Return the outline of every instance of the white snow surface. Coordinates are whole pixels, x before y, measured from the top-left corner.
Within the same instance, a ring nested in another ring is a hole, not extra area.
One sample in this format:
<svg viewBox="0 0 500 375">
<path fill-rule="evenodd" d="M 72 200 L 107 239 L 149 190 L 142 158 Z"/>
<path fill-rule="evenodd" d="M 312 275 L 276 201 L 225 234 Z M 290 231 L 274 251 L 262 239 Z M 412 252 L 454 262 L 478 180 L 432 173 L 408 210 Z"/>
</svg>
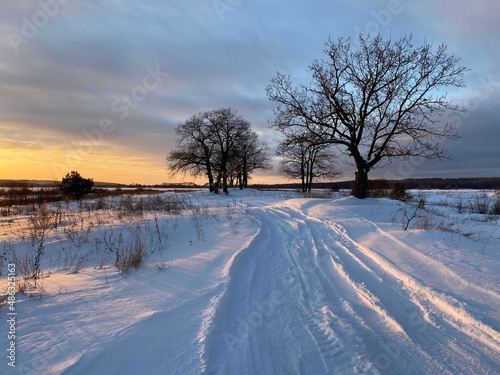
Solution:
<svg viewBox="0 0 500 375">
<path fill-rule="evenodd" d="M 43 294 L 35 299 L 16 293 L 16 368 L 8 366 L 7 305 L 0 307 L 0 374 L 236 374 L 500 374 L 500 245 L 499 216 L 459 213 L 453 204 L 458 197 L 466 203 L 480 193 L 460 191 L 415 191 L 413 202 L 407 203 L 385 199 L 360 200 L 337 193 L 327 198 L 304 198 L 293 192 L 230 191 L 229 197 L 194 191 L 181 197 L 192 206 L 177 215 L 158 213 L 120 219 L 112 209 L 80 218 L 80 231 L 51 230 L 43 258 L 44 265 Z M 7 267 L 13 257 L 33 250 L 32 242 L 13 221 L 2 220 L 3 254 L 0 293 L 7 288 Z M 147 256 L 140 267 L 123 274 L 113 265 L 113 244 L 128 246 L 136 234 L 141 233 Z M 426 200 L 426 207 L 405 231 L 403 227 L 403 209 L 412 212 L 421 198 Z"/>
</svg>

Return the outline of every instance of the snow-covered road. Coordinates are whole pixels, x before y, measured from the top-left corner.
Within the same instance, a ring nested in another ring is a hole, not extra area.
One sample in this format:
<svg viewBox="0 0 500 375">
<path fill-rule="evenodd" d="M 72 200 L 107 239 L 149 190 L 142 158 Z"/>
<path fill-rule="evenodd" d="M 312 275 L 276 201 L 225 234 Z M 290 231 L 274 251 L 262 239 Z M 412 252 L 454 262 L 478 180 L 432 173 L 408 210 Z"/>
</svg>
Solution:
<svg viewBox="0 0 500 375">
<path fill-rule="evenodd" d="M 16 339 L 18 362 L 15 369 L 0 361 L 1 374 L 98 374 L 240 375 L 339 374 L 500 374 L 500 263 L 498 218 L 455 213 L 453 206 L 442 204 L 447 192 L 425 193 L 430 201 L 440 202 L 423 211 L 424 219 L 434 221 L 433 228 L 402 230 L 401 207 L 412 208 L 400 202 L 383 199 L 360 200 L 339 194 L 330 199 L 301 198 L 296 193 L 233 191 L 231 196 L 216 196 L 203 192 L 181 196 L 190 205 L 182 214 L 121 219 L 112 211 L 96 212 L 108 217 L 98 229 L 88 229 L 87 237 L 72 250 L 87 259 L 86 266 L 77 271 L 55 262 L 63 254 L 70 255 L 71 245 L 63 230 L 53 232 L 44 259 L 54 262 L 44 281 L 43 298 L 32 300 L 18 292 L 16 299 L 19 329 Z M 141 234 L 144 247 L 149 249 L 144 263 L 136 270 L 122 275 L 112 264 L 103 265 L 98 255 L 107 255 L 111 248 L 126 245 L 130 234 Z M 27 238 L 11 236 L 9 250 L 18 254 L 29 253 L 32 248 Z M 0 347 L 9 348 L 3 307 Z M 84 228 L 96 219 L 89 214 L 79 225 Z M 159 269 L 168 250 L 170 258 L 167 269 Z M 159 240 L 163 241 L 163 252 L 158 250 Z"/>
<path fill-rule="evenodd" d="M 231 265 L 230 282 L 225 291 L 210 307 L 210 326 L 207 330 L 202 353 L 204 374 L 453 374 L 461 373 L 492 374 L 499 372 L 500 333 L 482 321 L 480 312 L 473 307 L 485 303 L 496 318 L 500 317 L 500 302 L 497 294 L 463 279 L 452 271 L 404 243 L 365 218 L 332 220 L 320 201 L 300 203 L 296 201 L 291 206 L 287 204 L 256 208 L 251 212 L 260 222 L 260 232 Z M 377 237 L 370 244 L 378 249 L 374 250 L 355 239 Z M 396 264 L 389 258 L 391 254 L 400 261 Z M 464 299 L 472 306 L 469 310 Z"/>
</svg>

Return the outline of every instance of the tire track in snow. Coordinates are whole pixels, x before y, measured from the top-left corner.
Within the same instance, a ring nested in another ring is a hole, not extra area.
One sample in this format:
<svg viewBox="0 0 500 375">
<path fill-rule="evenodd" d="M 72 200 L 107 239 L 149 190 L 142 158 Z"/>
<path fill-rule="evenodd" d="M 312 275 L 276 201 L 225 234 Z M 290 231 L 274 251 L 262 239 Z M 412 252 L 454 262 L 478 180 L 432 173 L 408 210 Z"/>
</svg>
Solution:
<svg viewBox="0 0 500 375">
<path fill-rule="evenodd" d="M 333 328 L 325 327 L 323 307 L 332 302 L 326 299 L 321 282 L 316 275 L 318 269 L 303 266 L 303 259 L 311 254 L 307 242 L 307 233 L 297 232 L 298 224 L 292 217 L 270 208 L 255 209 L 253 214 L 261 222 L 261 230 L 245 250 L 241 251 L 232 263 L 229 272 L 229 281 L 224 291 L 219 297 L 216 305 L 209 307 L 213 314 L 209 327 L 206 331 L 203 350 L 201 354 L 204 374 L 251 374 L 253 369 L 265 369 L 263 373 L 290 374 L 328 374 L 342 368 L 346 374 L 352 373 L 352 368 L 360 364 L 365 356 L 361 341 L 356 338 L 356 329 L 350 326 L 348 317 L 334 321 Z M 257 313 L 265 310 L 255 307 L 267 303 L 267 313 Z M 339 336 L 333 338 L 334 332 Z"/>
<path fill-rule="evenodd" d="M 324 223 L 288 205 L 253 208 L 250 213 L 260 222 L 260 233 L 228 264 L 228 279 L 223 289 L 208 309 L 210 317 L 205 328 L 201 354 L 204 374 L 331 374 L 468 373 L 494 373 L 498 365 L 498 351 L 493 347 L 478 346 L 478 336 L 462 330 L 455 316 L 429 297 L 429 291 L 419 285 L 417 281 L 350 237 L 345 229 L 337 223 Z"/>
<path fill-rule="evenodd" d="M 310 247 L 314 250 L 316 257 L 311 263 L 316 274 L 321 275 L 321 288 L 326 291 L 325 300 L 339 303 L 344 309 L 339 312 L 354 330 L 355 334 L 344 339 L 352 340 L 354 336 L 362 337 L 363 357 L 367 359 L 359 372 L 364 373 L 368 368 L 370 373 L 401 373 L 413 369 L 410 373 L 420 373 L 421 368 L 425 368 L 429 371 L 439 367 L 436 363 L 428 364 L 429 358 L 423 353 L 414 354 L 415 348 L 404 348 L 403 344 L 407 345 L 409 341 L 404 335 L 404 331 L 399 325 L 379 303 L 377 297 L 362 283 L 355 280 L 357 275 L 363 274 L 370 283 L 381 278 L 372 270 L 358 259 L 354 257 L 347 262 L 339 257 L 337 246 L 333 252 L 326 240 L 329 235 L 328 230 L 318 220 L 308 217 L 298 210 L 287 207 L 282 209 L 297 220 L 304 223 L 305 230 L 311 239 Z M 387 343 L 399 342 L 396 351 Z M 405 356 L 400 354 L 405 349 Z"/>
<path fill-rule="evenodd" d="M 455 360 L 445 364 L 442 371 L 473 373 L 496 373 L 499 365 L 498 332 L 474 318 L 461 307 L 457 307 L 449 302 L 449 296 L 443 296 L 418 283 L 414 278 L 398 269 L 382 257 L 349 237 L 345 228 L 336 223 L 324 224 L 317 219 L 308 217 L 298 209 L 288 208 L 296 211 L 298 218 L 302 215 L 311 228 L 315 230 L 322 243 L 327 237 L 336 247 L 325 245 L 329 250 L 336 267 L 354 287 L 361 285 L 358 292 L 361 296 L 366 296 L 365 288 L 368 287 L 377 298 L 371 302 L 381 305 L 404 329 L 408 340 L 413 340 L 407 352 L 417 364 L 419 360 L 412 351 L 416 351 L 424 362 L 434 357 L 453 357 Z M 409 345 L 407 339 L 399 342 L 399 350 Z M 395 360 L 402 361 L 401 353 L 397 353 Z M 434 322 L 429 319 L 429 315 L 434 316 Z M 386 232 L 387 238 L 391 238 Z"/>
<path fill-rule="evenodd" d="M 276 281 L 266 280 L 266 275 L 273 273 L 274 264 L 270 261 L 271 249 L 279 245 L 278 238 L 272 238 L 270 226 L 261 224 L 259 232 L 246 247 L 237 254 L 228 266 L 228 276 L 224 287 L 208 309 L 210 317 L 207 322 L 208 327 L 203 327 L 203 341 L 200 353 L 203 366 L 202 373 L 211 374 L 252 374 L 252 368 L 260 368 L 271 363 L 275 366 L 286 366 L 287 362 L 286 348 L 275 344 L 270 347 L 271 355 L 262 352 L 256 342 L 267 344 L 278 336 L 259 328 L 268 328 L 274 314 L 278 314 L 278 308 L 283 302 L 283 291 L 277 286 Z"/>
<path fill-rule="evenodd" d="M 337 224 L 333 224 L 329 226 L 348 244 L 357 252 L 363 255 L 369 261 L 373 261 L 385 272 L 401 282 L 406 290 L 410 291 L 410 297 L 414 303 L 420 307 L 427 316 L 431 314 L 435 315 L 437 310 L 441 314 L 448 317 L 449 322 L 457 327 L 457 329 L 467 334 L 472 338 L 488 346 L 494 350 L 500 351 L 500 333 L 478 320 L 472 316 L 465 310 L 461 304 L 452 297 L 437 292 L 423 285 L 411 275 L 405 273 L 392 264 L 381 256 L 355 241 L 349 237 L 346 230 Z M 383 232 L 386 239 L 400 246 L 408 247 L 386 232 L 381 231 L 375 224 L 370 222 L 379 232 Z M 423 306 L 430 304 L 435 308 L 432 313 L 430 309 Z M 460 327 L 454 322 L 459 322 L 463 325 Z"/>
</svg>

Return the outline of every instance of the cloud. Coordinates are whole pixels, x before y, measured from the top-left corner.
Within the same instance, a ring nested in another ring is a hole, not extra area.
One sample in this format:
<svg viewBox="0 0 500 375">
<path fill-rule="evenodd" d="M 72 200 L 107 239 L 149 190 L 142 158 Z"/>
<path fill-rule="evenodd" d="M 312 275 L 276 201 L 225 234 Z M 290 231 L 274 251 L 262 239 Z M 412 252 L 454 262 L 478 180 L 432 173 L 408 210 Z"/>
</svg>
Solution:
<svg viewBox="0 0 500 375">
<path fill-rule="evenodd" d="M 496 39 L 494 31 L 497 29 L 500 18 L 500 3 L 494 0 L 483 0 L 479 2 L 472 2 L 465 0 L 446 0 L 438 2 L 427 0 L 425 1 L 413 2 L 413 9 L 431 21 L 437 29 L 444 34 L 451 36 L 455 35 L 460 38 L 477 41 L 478 38 L 485 40 Z"/>
<path fill-rule="evenodd" d="M 92 151 L 118 155 L 133 154 L 144 162 L 157 159 L 160 163 L 175 144 L 175 126 L 191 115 L 207 109 L 230 106 L 237 109 L 270 144 L 280 135 L 267 127 L 272 117 L 272 106 L 265 94 L 265 86 L 277 71 L 291 75 L 295 82 L 307 82 L 310 78 L 308 67 L 314 59 L 322 57 L 322 49 L 329 36 L 355 36 L 358 30 L 364 31 L 377 24 L 384 35 L 395 36 L 414 32 L 416 44 L 426 39 L 450 44 L 450 52 L 458 54 L 472 70 L 467 76 L 468 90 L 452 94 L 462 98 L 473 97 L 495 85 L 498 56 L 493 30 L 497 28 L 499 6 L 492 0 L 486 0 L 478 4 L 463 1 L 441 2 L 402 0 L 397 4 L 391 0 L 344 2 L 317 0 L 311 3 L 295 0 L 286 3 L 262 1 L 223 2 L 231 5 L 221 14 L 212 1 L 196 0 L 188 2 L 155 0 L 142 3 L 122 0 L 77 2 L 53 0 L 59 6 L 47 11 L 37 2 L 25 0 L 3 4 L 0 19 L 0 53 L 2 57 L 0 64 L 0 134 L 6 143 L 28 148 L 40 142 L 40 149 L 64 146 L 70 152 L 89 139 L 85 134 L 97 134 L 103 120 L 111 120 L 114 131 L 102 134 Z M 138 94 L 149 69 L 157 66 L 169 75 L 153 90 L 146 90 L 147 95 L 140 101 L 134 101 L 124 117 L 123 97 Z M 478 142 L 491 140 L 484 133 L 488 128 L 485 108 L 479 108 L 466 122 L 476 119 Z M 28 38 L 22 33 L 28 22 L 35 23 L 39 19 L 35 34 Z M 12 44 L 13 34 L 25 38 L 16 51 Z M 47 22 L 42 26 L 40 12 L 46 12 Z M 459 155 L 465 154 L 463 148 L 450 146 Z M 490 96 L 491 105 L 498 104 L 497 97 Z"/>
</svg>

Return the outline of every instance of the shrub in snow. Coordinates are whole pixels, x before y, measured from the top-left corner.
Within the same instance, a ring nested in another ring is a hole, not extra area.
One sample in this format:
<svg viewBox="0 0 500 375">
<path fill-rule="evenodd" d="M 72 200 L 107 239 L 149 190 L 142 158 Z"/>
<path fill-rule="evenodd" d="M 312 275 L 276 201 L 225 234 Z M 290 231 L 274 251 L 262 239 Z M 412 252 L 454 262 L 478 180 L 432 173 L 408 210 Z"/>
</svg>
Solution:
<svg viewBox="0 0 500 375">
<path fill-rule="evenodd" d="M 391 194 L 390 192 L 389 197 L 392 199 L 403 201 L 407 201 L 410 199 L 410 195 L 407 193 L 406 188 L 406 184 L 403 182 L 395 182 L 392 189 Z"/>
<path fill-rule="evenodd" d="M 496 195 L 496 197 L 494 201 L 493 202 L 492 208 L 491 210 L 491 214 L 496 215 L 500 215 L 500 195 Z"/>
<path fill-rule="evenodd" d="M 473 200 L 470 205 L 470 209 L 472 213 L 483 214 L 488 214 L 489 208 L 489 200 L 487 194 L 483 193 L 484 194 L 477 195 Z"/>
<path fill-rule="evenodd" d="M 76 171 L 72 171 L 65 176 L 62 180 L 59 186 L 59 190 L 63 195 L 78 199 L 86 194 L 90 193 L 94 184 L 93 179 L 88 179 L 84 178 Z"/>
<path fill-rule="evenodd" d="M 373 198 L 384 198 L 389 196 L 390 188 L 388 181 L 384 179 L 377 179 L 373 180 L 369 180 L 368 183 L 369 196 Z"/>
</svg>

